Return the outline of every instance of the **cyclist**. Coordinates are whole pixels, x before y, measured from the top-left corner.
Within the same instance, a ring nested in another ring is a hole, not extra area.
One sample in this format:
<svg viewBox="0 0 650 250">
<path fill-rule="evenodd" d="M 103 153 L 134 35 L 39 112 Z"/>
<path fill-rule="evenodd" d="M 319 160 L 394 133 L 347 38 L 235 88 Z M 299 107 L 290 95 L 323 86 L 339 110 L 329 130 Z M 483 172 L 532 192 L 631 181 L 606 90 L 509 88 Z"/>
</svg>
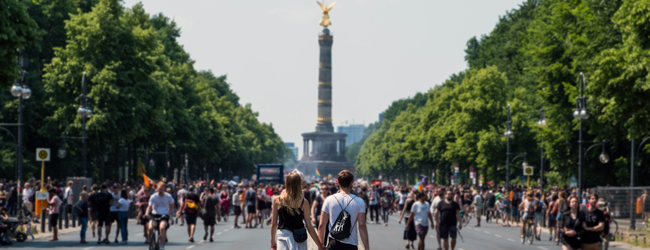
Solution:
<svg viewBox="0 0 650 250">
<path fill-rule="evenodd" d="M 545 203 L 543 198 L 541 199 L 537 199 L 537 197 L 541 195 L 541 191 L 538 190 L 537 192 L 536 190 L 537 196 L 535 196 L 535 200 L 537 201 L 537 206 L 535 207 L 534 216 L 534 229 L 536 233 L 535 236 L 538 241 L 541 241 L 542 226 L 542 222 L 544 217 L 544 211 L 546 210 L 547 206 Z"/>
<path fill-rule="evenodd" d="M 164 182 L 159 182 L 157 185 L 157 192 L 151 196 L 148 207 L 145 214 L 150 218 L 151 218 L 149 228 L 149 235 L 153 234 L 155 229 L 159 229 L 160 233 L 159 241 L 161 250 L 164 250 L 164 246 L 167 240 L 166 230 L 168 229 L 172 212 L 174 207 L 174 201 L 171 195 L 165 192 L 166 186 Z M 160 221 L 152 219 L 154 218 L 162 218 Z M 173 225 L 173 219 L 172 222 Z"/>
<path fill-rule="evenodd" d="M 519 203 L 519 207 L 523 212 L 523 221 L 521 229 L 521 236 L 522 242 L 524 241 L 525 229 L 527 223 L 534 223 L 533 219 L 534 219 L 535 208 L 538 206 L 538 200 L 535 199 L 532 191 L 528 191 L 524 200 L 520 205 Z"/>
</svg>

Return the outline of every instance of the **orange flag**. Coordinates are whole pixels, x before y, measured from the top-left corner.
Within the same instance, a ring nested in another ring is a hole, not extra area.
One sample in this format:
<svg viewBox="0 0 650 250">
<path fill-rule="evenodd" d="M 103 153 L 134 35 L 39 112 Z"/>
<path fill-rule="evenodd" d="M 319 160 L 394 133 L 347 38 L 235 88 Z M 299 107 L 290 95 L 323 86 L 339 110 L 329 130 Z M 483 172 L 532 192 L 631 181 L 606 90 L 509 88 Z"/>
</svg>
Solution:
<svg viewBox="0 0 650 250">
<path fill-rule="evenodd" d="M 148 176 L 147 177 L 144 173 L 143 175 L 144 181 L 144 185 L 147 186 L 151 186 L 150 183 Z"/>
</svg>

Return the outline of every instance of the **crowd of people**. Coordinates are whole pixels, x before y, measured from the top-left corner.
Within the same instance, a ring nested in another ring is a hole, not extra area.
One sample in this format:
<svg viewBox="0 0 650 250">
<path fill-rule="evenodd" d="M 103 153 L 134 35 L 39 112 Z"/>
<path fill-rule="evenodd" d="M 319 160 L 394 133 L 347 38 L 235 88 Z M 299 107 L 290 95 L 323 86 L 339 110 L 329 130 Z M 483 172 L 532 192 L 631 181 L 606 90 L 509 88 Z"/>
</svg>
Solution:
<svg viewBox="0 0 650 250">
<path fill-rule="evenodd" d="M 149 243 L 149 235 L 158 229 L 160 233 L 160 246 L 164 249 L 167 228 L 175 222 L 187 227 L 188 242 L 193 242 L 198 218 L 202 219 L 204 227 L 203 241 L 214 242 L 215 225 L 233 215 L 233 228 L 239 229 L 242 223 L 247 230 L 271 225 L 273 249 L 306 249 L 307 234 L 320 249 L 355 249 L 359 244 L 358 233 L 365 248 L 369 249 L 366 224 L 389 225 L 389 215 L 398 214 L 398 223 L 405 226 L 403 237 L 407 249 L 425 249 L 425 240 L 430 228 L 435 231 L 438 249 L 455 249 L 457 235 L 472 214 L 476 221 L 475 227 L 481 227 L 481 222 L 493 222 L 502 227 L 520 226 L 522 242 L 527 224 L 533 225 L 536 240 L 541 240 L 542 226 L 549 228 L 550 241 L 559 241 L 565 249 L 599 249 L 601 244 L 608 244 L 609 221 L 607 201 L 587 189 L 580 193 L 575 189 L 552 187 L 546 190 L 516 186 L 509 190 L 503 186 L 482 187 L 459 185 L 421 187 L 361 182 L 349 171 L 343 171 L 334 179 L 317 182 L 305 182 L 299 173 L 289 173 L 284 184 L 239 184 L 198 182 L 183 184 L 159 182 L 150 184 L 106 182 L 89 187 L 83 186 L 79 194 L 74 193 L 72 182 L 59 182 L 48 179 L 44 187 L 48 192 L 47 207 L 48 221 L 53 233 L 51 241 L 58 241 L 57 224 L 65 211 L 78 217 L 81 228 L 80 243 L 87 244 L 86 230 L 90 228 L 92 238 L 96 238 L 98 244 L 129 243 L 128 219 L 134 216 L 137 224 L 142 226 L 145 243 Z M 9 183 L 9 188 L 0 188 L 0 218 L 21 212 L 33 222 L 38 222 L 37 216 L 32 216 L 35 206 L 35 190 L 41 190 L 40 182 L 31 178 L 22 191 L 24 208 L 13 205 L 18 198 L 15 184 Z M 649 194 L 645 189 L 640 199 L 642 206 Z M 0 235 L 6 229 L 0 222 Z M 114 228 L 114 238 L 110 238 Z"/>
</svg>

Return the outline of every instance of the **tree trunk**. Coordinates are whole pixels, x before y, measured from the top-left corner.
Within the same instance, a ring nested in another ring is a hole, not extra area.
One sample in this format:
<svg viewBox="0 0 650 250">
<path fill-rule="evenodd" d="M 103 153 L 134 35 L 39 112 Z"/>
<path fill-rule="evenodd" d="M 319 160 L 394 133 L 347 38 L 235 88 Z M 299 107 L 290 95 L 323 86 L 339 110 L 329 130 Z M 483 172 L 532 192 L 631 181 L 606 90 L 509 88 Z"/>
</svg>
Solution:
<svg viewBox="0 0 650 250">
<path fill-rule="evenodd" d="M 105 147 L 104 140 L 103 136 L 100 136 L 99 141 L 99 149 L 100 153 L 98 159 L 99 157 L 99 164 L 100 170 L 98 183 L 104 180 L 105 168 L 105 157 L 104 159 L 105 151 Z"/>
<path fill-rule="evenodd" d="M 114 158 L 113 165 L 113 174 L 112 178 L 115 178 L 116 174 L 119 174 L 119 170 L 120 154 L 119 155 L 120 151 L 119 141 L 115 141 L 114 143 L 114 147 L 113 151 L 114 155 L 113 160 Z"/>
</svg>

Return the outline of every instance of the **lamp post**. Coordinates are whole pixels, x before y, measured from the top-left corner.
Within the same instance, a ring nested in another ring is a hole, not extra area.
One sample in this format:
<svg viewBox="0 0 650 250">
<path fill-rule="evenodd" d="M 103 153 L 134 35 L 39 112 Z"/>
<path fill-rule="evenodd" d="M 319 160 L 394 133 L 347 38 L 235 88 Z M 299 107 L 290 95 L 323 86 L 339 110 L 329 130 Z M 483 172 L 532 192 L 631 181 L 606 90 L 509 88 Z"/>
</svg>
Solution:
<svg viewBox="0 0 650 250">
<path fill-rule="evenodd" d="M 511 123 L 512 125 L 511 116 L 511 107 L 509 103 L 508 105 L 507 117 L 506 126 L 506 131 L 504 134 L 507 140 L 507 149 L 506 158 L 507 156 L 506 162 L 507 166 L 506 171 L 506 187 L 509 192 L 510 190 L 509 180 L 510 170 L 510 139 L 514 137 L 514 134 L 512 130 Z"/>
<path fill-rule="evenodd" d="M 578 142 L 579 146 L 579 156 L 578 163 L 579 167 L 578 180 L 578 190 L 579 196 L 582 192 L 582 178 L 583 158 L 582 149 L 583 145 L 582 136 L 582 126 L 583 120 L 588 119 L 589 115 L 586 106 L 586 98 L 584 94 L 585 86 L 584 75 L 581 71 L 580 76 L 580 80 L 578 86 L 579 90 L 579 94 L 576 101 L 576 109 L 573 113 L 574 118 L 579 120 L 579 138 Z"/>
<path fill-rule="evenodd" d="M 636 159 L 635 156 L 638 156 L 639 152 L 645 143 L 649 140 L 650 140 L 650 136 L 646 136 L 642 141 L 635 150 L 635 142 L 634 137 L 631 141 L 631 167 L 630 174 L 631 172 L 630 181 L 630 188 L 634 187 L 635 181 L 635 163 Z M 630 228 L 631 230 L 635 230 L 635 206 L 633 206 L 634 202 L 634 200 L 632 196 L 633 192 L 633 189 L 630 189 L 630 198 L 631 196 L 630 203 L 631 201 L 630 208 Z"/>
<path fill-rule="evenodd" d="M 32 93 L 30 88 L 26 84 L 27 71 L 28 63 L 28 59 L 24 57 L 24 51 L 19 49 L 20 56 L 18 59 L 18 63 L 22 70 L 20 77 L 20 81 L 17 80 L 11 88 L 10 91 L 13 96 L 19 98 L 19 105 L 18 109 L 19 115 L 18 120 L 18 124 L 2 124 L 5 125 L 9 125 L 18 126 L 18 137 L 16 157 L 17 164 L 16 169 L 16 175 L 18 187 L 18 206 L 20 207 L 22 199 L 20 196 L 23 194 L 20 191 L 21 187 L 22 175 L 22 162 L 23 157 L 22 153 L 23 143 L 23 100 L 30 98 Z"/>
<path fill-rule="evenodd" d="M 541 153 L 540 154 L 540 189 L 543 193 L 544 191 L 543 187 L 544 183 L 544 154 L 543 137 L 541 140 L 540 149 Z M 545 115 L 544 110 L 542 107 L 540 110 L 540 118 L 538 122 L 538 125 L 542 127 L 546 127 Z"/>
<path fill-rule="evenodd" d="M 83 142 L 83 153 L 82 172 L 82 176 L 85 177 L 87 176 L 87 170 L 86 166 L 87 156 L 87 135 L 86 126 L 87 118 L 90 118 L 92 115 L 92 110 L 88 106 L 88 97 L 86 93 L 86 72 L 84 72 L 82 78 L 82 93 L 80 96 L 80 106 L 77 111 L 78 115 L 82 118 L 83 125 L 82 126 L 83 134 L 82 138 Z"/>
</svg>

